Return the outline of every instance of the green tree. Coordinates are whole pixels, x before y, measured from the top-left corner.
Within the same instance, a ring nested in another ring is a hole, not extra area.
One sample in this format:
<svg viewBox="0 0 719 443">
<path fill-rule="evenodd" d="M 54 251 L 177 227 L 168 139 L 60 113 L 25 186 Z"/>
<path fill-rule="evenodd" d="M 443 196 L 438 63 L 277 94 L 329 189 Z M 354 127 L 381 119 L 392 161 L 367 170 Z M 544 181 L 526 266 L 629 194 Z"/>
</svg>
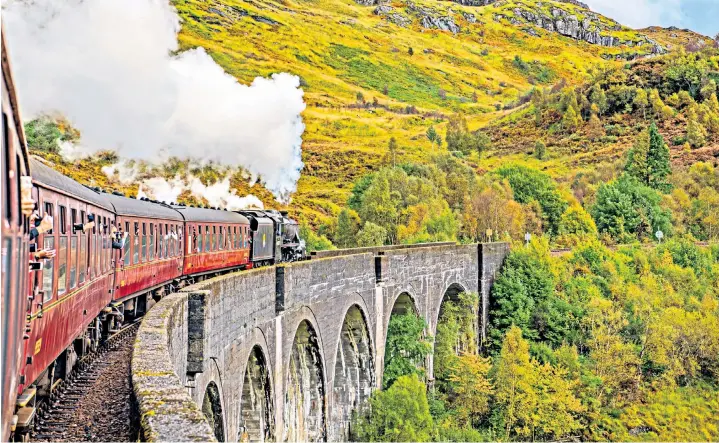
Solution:
<svg viewBox="0 0 719 443">
<path fill-rule="evenodd" d="M 635 109 L 638 109 L 642 111 L 643 118 L 646 119 L 646 111 L 649 105 L 648 95 L 645 89 L 638 89 L 635 97 L 633 101 L 633 106 L 634 104 Z"/>
<path fill-rule="evenodd" d="M 667 235 L 671 230 L 671 216 L 669 211 L 664 209 L 660 206 L 661 196 L 657 191 L 639 182 L 633 177 L 624 173 L 619 179 L 608 184 L 602 184 L 597 193 L 596 202 L 591 211 L 599 232 L 604 232 L 621 241 L 626 241 L 633 237 L 641 239 L 652 239 L 655 232 L 659 229 Z"/>
<path fill-rule="evenodd" d="M 347 203 L 350 208 L 356 211 L 359 211 L 361 206 L 364 195 L 368 188 L 372 185 L 374 178 L 374 174 L 368 174 L 361 177 L 355 181 L 349 198 Z"/>
<path fill-rule="evenodd" d="M 519 165 L 510 165 L 502 167 L 497 171 L 501 178 L 507 179 L 511 187 L 516 201 L 523 204 L 528 204 L 534 201 L 538 202 L 542 210 L 542 216 L 550 233 L 555 236 L 558 232 L 560 219 L 568 205 L 566 201 L 562 196 L 557 188 L 556 183 L 546 174 L 535 169 Z"/>
<path fill-rule="evenodd" d="M 364 223 L 370 222 L 384 229 L 388 233 L 395 231 L 397 223 L 397 212 L 395 204 L 391 195 L 389 181 L 386 175 L 380 175 L 372 181 L 372 183 L 363 194 L 362 203 L 358 212 Z M 372 228 L 373 233 L 378 230 Z"/>
<path fill-rule="evenodd" d="M 668 146 L 659 132 L 655 123 L 651 123 L 648 131 L 649 137 L 649 146 L 647 156 L 648 180 L 647 185 L 654 189 L 665 192 L 671 188 L 666 179 L 671 173 L 670 155 Z"/>
<path fill-rule="evenodd" d="M 435 129 L 434 126 L 431 126 L 427 129 L 426 134 L 427 138 L 433 143 L 436 143 L 439 136 L 439 135 Z"/>
<path fill-rule="evenodd" d="M 397 314 L 391 316 L 387 332 L 387 338 L 385 348 L 385 364 L 382 384 L 385 389 L 393 385 L 401 376 L 414 375 L 424 378 L 425 374 L 423 367 L 425 359 L 431 351 L 432 347 L 431 343 L 424 334 L 426 324 L 423 319 L 412 312 Z"/>
<path fill-rule="evenodd" d="M 546 154 L 546 146 L 544 142 L 540 140 L 536 140 L 538 141 L 535 144 L 534 155 L 537 159 L 542 160 L 543 160 Z"/>
<path fill-rule="evenodd" d="M 387 230 L 384 228 L 368 220 L 359 231 L 356 236 L 356 242 L 357 246 L 362 247 L 380 246 L 384 244 L 387 238 Z"/>
<path fill-rule="evenodd" d="M 652 123 L 648 129 L 640 134 L 633 147 L 629 152 L 627 162 L 625 166 L 625 171 L 641 183 L 654 189 L 665 192 L 671 189 L 667 179 L 671 172 L 669 149 L 663 138 L 659 132 L 656 124 Z"/>
<path fill-rule="evenodd" d="M 521 435 L 527 433 L 522 430 L 523 421 L 530 415 L 537 400 L 533 386 L 535 382 L 536 374 L 530 359 L 528 342 L 522 338 L 522 332 L 518 327 L 513 326 L 507 330 L 504 337 L 494 375 L 495 397 L 497 408 L 495 413 L 500 415 L 499 422 L 504 424 L 502 430 L 505 438 L 508 439 L 517 434 L 517 429 Z"/>
<path fill-rule="evenodd" d="M 380 442 L 425 442 L 432 441 L 435 435 L 433 418 L 430 413 L 425 384 L 415 375 L 401 376 L 389 389 L 374 392 L 369 401 L 369 407 L 359 413 L 354 419 L 353 434 L 353 440 L 357 441 Z"/>
<path fill-rule="evenodd" d="M 580 235 L 595 234 L 597 231 L 596 225 L 587 211 L 580 204 L 575 204 L 564 212 L 561 218 L 558 233 L 561 235 Z"/>
<path fill-rule="evenodd" d="M 496 410 L 494 422 L 500 426 L 505 439 L 535 440 L 540 439 L 556 440 L 583 427 L 578 417 L 584 410 L 582 404 L 573 394 L 574 383 L 566 379 L 566 369 L 556 368 L 547 364 L 541 365 L 530 359 L 528 342 L 523 339 L 521 330 L 513 326 L 506 332 L 495 370 L 494 378 Z"/>
<path fill-rule="evenodd" d="M 635 140 L 633 147 L 629 150 L 625 167 L 625 171 L 641 183 L 648 185 L 650 172 L 648 164 L 649 146 L 650 137 L 648 131 L 642 131 Z"/>
<path fill-rule="evenodd" d="M 354 211 L 350 209 L 343 209 L 338 216 L 335 240 L 336 245 L 340 248 L 347 248 L 354 247 L 357 243 L 357 236 L 359 231 L 360 221 L 359 215 Z"/>
<path fill-rule="evenodd" d="M 556 283 L 549 261 L 548 248 L 532 241 L 532 247 L 513 250 L 507 258 L 491 290 L 490 313 L 491 324 L 490 333 L 490 348 L 496 351 L 499 347 L 505 332 L 513 325 L 521 328 L 524 336 L 535 341 L 542 341 L 557 346 L 564 342 L 578 342 L 578 326 L 576 322 L 579 315 L 578 311 L 564 300 L 555 296 L 554 292 Z"/>
<path fill-rule="evenodd" d="M 704 146 L 705 142 L 706 142 L 707 132 L 703 125 L 698 120 L 697 114 L 694 108 L 690 108 L 687 117 L 687 129 L 686 140 L 692 147 L 697 148 Z"/>
<path fill-rule="evenodd" d="M 311 229 L 305 225 L 300 225 L 300 234 L 301 238 L 305 240 L 307 252 L 326 250 L 335 248 L 331 241 L 324 236 L 318 235 Z"/>
<path fill-rule="evenodd" d="M 569 133 L 575 132 L 578 128 L 581 120 L 577 112 L 575 107 L 569 106 L 564 113 L 562 120 L 562 125 L 563 129 Z"/>
<path fill-rule="evenodd" d="M 608 102 L 606 94 L 599 84 L 595 84 L 595 85 L 592 89 L 590 96 L 590 102 L 597 106 L 598 114 L 603 115 L 607 111 L 608 107 Z"/>
</svg>

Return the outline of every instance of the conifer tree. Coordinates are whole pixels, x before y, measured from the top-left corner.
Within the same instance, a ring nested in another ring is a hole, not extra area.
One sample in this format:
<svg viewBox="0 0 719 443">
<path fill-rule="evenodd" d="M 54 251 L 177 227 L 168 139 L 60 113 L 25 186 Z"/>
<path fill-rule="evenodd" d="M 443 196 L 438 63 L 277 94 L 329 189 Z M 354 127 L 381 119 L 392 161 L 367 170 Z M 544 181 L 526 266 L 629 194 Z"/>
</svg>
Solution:
<svg viewBox="0 0 719 443">
<path fill-rule="evenodd" d="M 671 174 L 670 156 L 669 149 L 663 138 L 657 128 L 656 124 L 652 123 L 649 129 L 649 146 L 647 156 L 648 179 L 647 184 L 653 188 L 664 192 L 668 191 L 670 186 L 665 179 Z"/>
<path fill-rule="evenodd" d="M 534 154 L 537 159 L 542 160 L 544 159 L 546 152 L 546 146 L 541 140 L 537 140 L 535 147 Z"/>
<path fill-rule="evenodd" d="M 647 163 L 647 159 L 649 150 L 649 136 L 647 131 L 642 131 L 637 138 L 632 148 L 630 149 L 625 167 L 625 171 L 644 184 L 648 183 L 649 172 Z"/>
<path fill-rule="evenodd" d="M 435 126 L 430 126 L 426 132 L 426 135 L 428 139 L 429 140 L 433 143 L 435 143 L 437 138 L 438 134 L 434 127 Z"/>
</svg>

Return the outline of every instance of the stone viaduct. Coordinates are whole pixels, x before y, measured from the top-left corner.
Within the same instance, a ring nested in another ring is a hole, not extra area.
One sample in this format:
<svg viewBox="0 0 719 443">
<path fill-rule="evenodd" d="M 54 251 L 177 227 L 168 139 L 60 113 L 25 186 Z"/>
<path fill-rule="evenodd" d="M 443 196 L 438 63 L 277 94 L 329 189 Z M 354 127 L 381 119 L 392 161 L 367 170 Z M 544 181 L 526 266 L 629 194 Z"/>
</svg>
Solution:
<svg viewBox="0 0 719 443">
<path fill-rule="evenodd" d="M 147 314 L 138 332 L 132 363 L 133 384 L 141 418 L 142 438 L 151 441 L 213 440 L 226 441 L 346 441 L 351 413 L 381 383 L 388 321 L 393 314 L 414 311 L 426 320 L 430 335 L 435 333 L 442 301 L 465 290 L 481 294 L 478 328 L 484 338 L 490 286 L 509 249 L 506 243 L 459 245 L 453 243 L 331 251 L 317 254 L 307 261 L 228 274 L 201 282 L 163 299 Z M 432 362 L 430 357 L 426 368 L 431 375 Z"/>
</svg>

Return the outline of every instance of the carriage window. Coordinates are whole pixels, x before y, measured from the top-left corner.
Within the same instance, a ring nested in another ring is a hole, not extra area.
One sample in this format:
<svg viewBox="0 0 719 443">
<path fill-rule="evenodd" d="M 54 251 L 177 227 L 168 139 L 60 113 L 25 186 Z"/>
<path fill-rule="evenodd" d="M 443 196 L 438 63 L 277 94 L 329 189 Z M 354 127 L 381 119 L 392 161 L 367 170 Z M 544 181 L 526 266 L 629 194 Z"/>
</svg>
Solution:
<svg viewBox="0 0 719 443">
<path fill-rule="evenodd" d="M 129 222 L 125 222 L 125 231 L 128 235 L 124 242 L 123 247 L 124 265 L 130 265 L 131 255 L 131 243 L 132 239 L 130 235 L 130 226 Z M 123 236 L 125 235 L 123 232 Z"/>
<path fill-rule="evenodd" d="M 22 163 L 20 156 L 18 155 L 16 158 L 16 162 L 15 166 L 16 168 L 15 174 L 16 178 L 16 191 L 20 194 L 21 185 L 20 180 L 21 175 L 21 171 L 20 167 Z M 18 220 L 18 226 L 22 226 L 24 221 L 27 218 L 23 216 L 21 206 L 21 200 L 20 195 L 19 194 L 17 200 Z M 30 229 L 26 227 L 26 232 Z"/>
<path fill-rule="evenodd" d="M 159 223 L 158 248 L 158 258 L 162 259 L 164 256 L 164 240 L 163 238 L 164 234 L 163 225 Z"/>
<path fill-rule="evenodd" d="M 95 265 L 96 272 L 96 276 L 100 276 L 103 272 L 103 257 L 104 259 L 103 252 L 104 252 L 103 247 L 103 237 L 101 234 L 95 235 L 96 247 L 95 253 L 96 257 L 96 267 Z M 102 229 L 97 229 L 100 231 Z"/>
<path fill-rule="evenodd" d="M 66 211 L 66 207 L 64 206 L 59 206 L 60 210 L 60 233 L 62 234 L 66 234 L 67 226 L 67 222 L 66 217 L 67 219 Z"/>
<path fill-rule="evenodd" d="M 77 223 L 77 210 L 71 208 L 71 225 L 72 223 L 71 229 L 71 233 L 74 234 L 75 233 L 74 228 L 74 224 Z"/>
<path fill-rule="evenodd" d="M 194 250 L 194 246 L 196 241 L 195 235 L 194 237 L 193 232 L 197 232 L 192 230 L 194 229 L 188 225 L 188 230 L 189 234 L 187 238 L 187 250 L 189 254 L 193 253 L 195 249 Z"/>
<path fill-rule="evenodd" d="M 154 260 L 155 250 L 154 252 L 155 247 L 155 243 L 154 238 L 155 240 L 154 224 L 150 222 L 149 226 L 149 230 L 150 236 L 149 234 L 148 251 L 148 260 Z"/>
<path fill-rule="evenodd" d="M 164 243 L 164 254 L 165 258 L 169 258 L 170 256 L 170 240 L 168 224 L 164 224 L 165 232 L 165 236 L 163 237 Z"/>
<path fill-rule="evenodd" d="M 70 277 L 69 288 L 75 288 L 77 281 L 77 250 L 78 236 L 70 236 L 70 250 L 69 257 L 70 273 Z"/>
<path fill-rule="evenodd" d="M 142 223 L 142 230 L 141 251 L 141 261 L 144 262 L 147 260 L 147 234 L 146 227 L 147 229 L 146 223 Z"/>
<path fill-rule="evenodd" d="M 182 225 L 176 225 L 176 232 L 177 238 L 176 242 L 177 248 L 177 252 L 178 256 L 182 255 L 183 243 L 183 229 Z"/>
<path fill-rule="evenodd" d="M 15 261 L 14 259 L 12 238 L 7 236 L 2 239 L 2 255 L 1 259 L 2 267 L 1 273 L 2 281 L 2 297 L 11 297 L 10 290 L 11 290 L 10 277 L 12 270 L 12 266 Z M 5 317 L 2 322 L 6 322 Z M 5 312 L 7 316 L 7 310 Z"/>
<path fill-rule="evenodd" d="M 9 131 L 7 114 L 3 111 L 2 116 L 3 131 L 2 129 L 3 138 L 2 142 L 3 148 L 3 183 L 9 184 L 9 177 L 10 165 L 9 163 L 11 159 L 10 152 L 10 148 Z M 5 194 L 4 196 L 5 202 L 12 202 L 12 191 L 10 186 L 4 186 L 5 190 Z M 9 203 L 2 206 L 5 208 L 4 215 L 9 222 L 12 218 L 11 206 Z M 7 283 L 7 279 L 3 278 Z"/>
<path fill-rule="evenodd" d="M 203 244 L 203 238 L 202 227 L 203 226 L 199 225 L 196 227 L 196 231 L 194 231 L 194 235 L 196 236 L 195 243 L 196 241 L 196 248 L 194 252 L 198 252 L 196 253 L 202 252 Z"/>
<path fill-rule="evenodd" d="M 58 296 L 66 292 L 67 287 L 66 283 L 67 279 L 67 257 L 68 253 L 67 246 L 67 237 L 62 235 L 59 239 L 59 246 L 57 255 L 58 261 Z"/>
<path fill-rule="evenodd" d="M 140 238 L 139 227 L 139 223 L 135 221 L 134 225 L 133 238 L 133 264 L 137 264 L 139 261 L 139 244 Z"/>
<path fill-rule="evenodd" d="M 212 228 L 212 250 L 215 251 L 217 250 L 217 228 L 218 227 L 214 226 Z"/>
<path fill-rule="evenodd" d="M 53 276 L 55 258 L 45 259 L 42 274 L 42 278 L 43 280 L 42 289 L 44 293 L 43 302 L 49 301 L 53 295 Z M 46 249 L 54 249 L 55 244 L 54 242 L 55 238 L 47 235 L 44 239 L 43 247 Z"/>
<path fill-rule="evenodd" d="M 209 226 L 205 226 L 204 241 L 204 249 L 202 249 L 206 252 L 210 250 L 210 241 Z M 201 230 L 199 235 L 203 235 Z"/>
<path fill-rule="evenodd" d="M 78 283 L 84 283 L 85 279 L 87 267 L 87 238 L 83 233 L 78 236 L 79 245 L 78 266 Z"/>
<path fill-rule="evenodd" d="M 46 202 L 45 205 L 45 214 L 49 216 L 53 217 L 53 227 L 54 225 L 54 207 L 53 203 Z M 44 234 L 46 235 L 51 235 L 53 234 L 53 230 L 51 229 Z"/>
<path fill-rule="evenodd" d="M 222 250 L 224 247 L 224 227 L 222 226 L 220 226 L 219 231 L 219 247 L 218 249 Z"/>
</svg>

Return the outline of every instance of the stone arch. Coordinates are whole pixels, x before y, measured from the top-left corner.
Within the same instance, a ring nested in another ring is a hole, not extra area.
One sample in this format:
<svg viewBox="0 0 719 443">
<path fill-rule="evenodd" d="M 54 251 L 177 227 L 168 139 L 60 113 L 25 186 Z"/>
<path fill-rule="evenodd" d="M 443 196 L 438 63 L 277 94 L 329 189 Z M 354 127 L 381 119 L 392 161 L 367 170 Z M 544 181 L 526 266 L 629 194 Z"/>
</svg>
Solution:
<svg viewBox="0 0 719 443">
<path fill-rule="evenodd" d="M 479 324 L 480 314 L 478 305 L 472 314 L 473 318 L 469 319 L 475 336 L 459 335 L 454 335 L 460 333 L 460 329 L 466 331 L 461 325 L 466 323 L 452 323 L 441 325 L 448 302 L 456 302 L 460 300 L 459 293 L 468 292 L 465 286 L 459 283 L 451 283 L 444 291 L 436 307 L 432 325 L 433 347 L 429 364 L 432 383 L 436 381 L 438 390 L 446 389 L 445 383 L 447 379 L 449 364 L 452 355 L 459 355 L 465 352 L 476 352 L 479 344 Z M 470 311 L 467 306 L 460 306 L 459 311 L 455 310 L 449 318 L 462 318 L 467 319 L 463 314 Z M 444 334 L 451 334 L 443 339 Z"/>
<path fill-rule="evenodd" d="M 220 442 L 225 442 L 225 437 L 223 413 L 220 391 L 214 381 L 211 381 L 206 387 L 202 405 L 202 411 L 210 425 L 216 438 Z"/>
<path fill-rule="evenodd" d="M 238 441 L 245 441 L 258 442 L 273 441 L 275 437 L 274 414 L 274 406 L 269 364 L 262 345 L 254 345 L 248 357 L 241 389 Z"/>
<path fill-rule="evenodd" d="M 447 300 L 451 300 L 456 301 L 459 294 L 467 291 L 466 287 L 462 283 L 453 282 L 447 286 L 443 292 L 441 299 L 440 298 L 436 307 L 433 317 L 429 320 L 431 320 L 430 327 L 432 329 L 432 333 L 435 334 L 438 321 L 441 315 L 443 305 Z"/>
<path fill-rule="evenodd" d="M 352 413 L 365 403 L 376 385 L 375 378 L 372 346 L 366 313 L 359 305 L 353 303 L 346 312 L 337 342 L 337 353 L 335 359 L 333 387 L 332 393 L 333 397 L 330 436 L 330 441 L 349 441 L 350 425 Z"/>
<path fill-rule="evenodd" d="M 413 312 L 417 315 L 421 315 L 420 314 L 415 298 L 407 291 L 402 291 L 394 300 L 390 313 L 390 317 L 393 314 L 405 314 L 409 312 Z"/>
<path fill-rule="evenodd" d="M 316 329 L 308 319 L 303 319 L 297 327 L 291 347 L 285 392 L 284 419 L 284 441 L 326 441 L 325 398 L 325 382 L 321 344 Z"/>
</svg>

